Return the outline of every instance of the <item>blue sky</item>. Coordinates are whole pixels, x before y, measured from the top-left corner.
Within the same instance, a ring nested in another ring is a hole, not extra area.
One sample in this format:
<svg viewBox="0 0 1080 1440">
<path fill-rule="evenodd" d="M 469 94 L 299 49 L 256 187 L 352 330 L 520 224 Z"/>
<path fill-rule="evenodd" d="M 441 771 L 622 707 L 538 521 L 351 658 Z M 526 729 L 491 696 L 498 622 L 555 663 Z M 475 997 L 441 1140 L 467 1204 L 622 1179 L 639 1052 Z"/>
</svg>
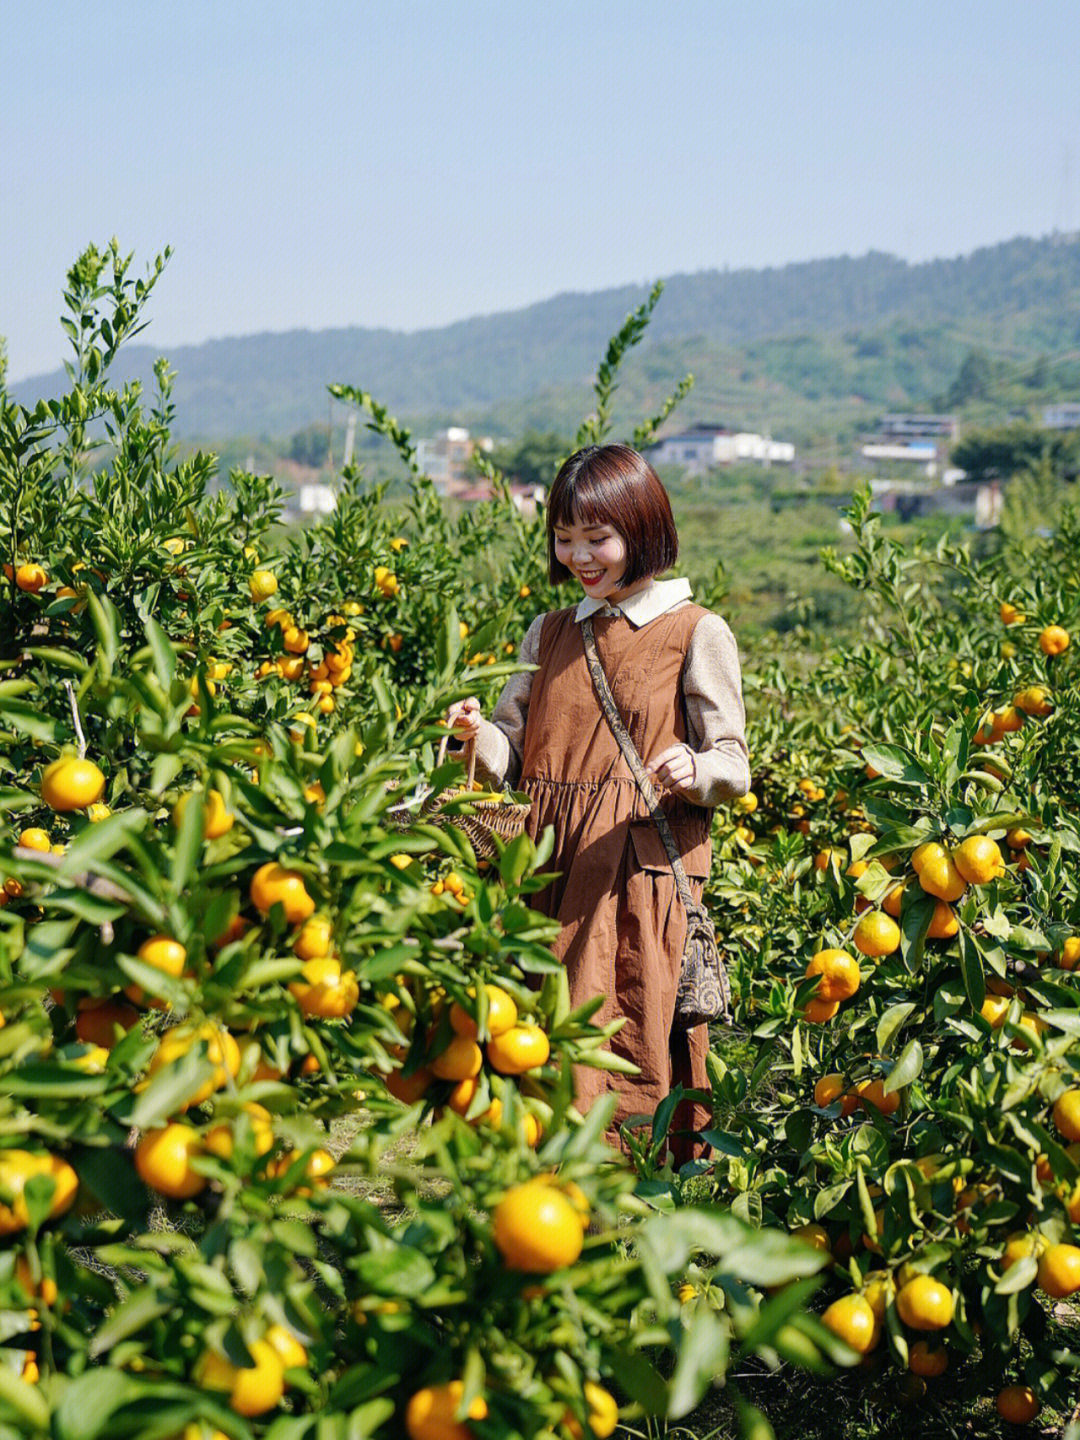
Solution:
<svg viewBox="0 0 1080 1440">
<path fill-rule="evenodd" d="M 5 27 L 0 96 L 5 201 L 0 207 L 0 334 L 6 335 L 12 380 L 53 368 L 65 353 L 57 318 L 65 269 L 86 244 L 116 236 L 140 269 L 168 243 L 176 253 L 153 298 L 146 341 L 163 346 L 260 331 L 357 325 L 415 329 L 527 304 L 565 290 L 593 290 L 698 269 L 776 266 L 799 259 L 885 250 L 912 260 L 958 254 L 1011 237 L 1080 228 L 1080 4 L 1065 0 L 653 0 L 353 0 L 294 1 L 36 0 Z"/>
</svg>

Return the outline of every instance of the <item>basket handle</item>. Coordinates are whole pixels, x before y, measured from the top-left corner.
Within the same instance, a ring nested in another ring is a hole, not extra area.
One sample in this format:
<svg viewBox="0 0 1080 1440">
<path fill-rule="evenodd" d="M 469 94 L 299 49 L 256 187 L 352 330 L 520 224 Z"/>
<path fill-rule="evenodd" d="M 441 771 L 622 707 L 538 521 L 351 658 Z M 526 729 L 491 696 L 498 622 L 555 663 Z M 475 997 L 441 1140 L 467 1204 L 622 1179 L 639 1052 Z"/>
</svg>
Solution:
<svg viewBox="0 0 1080 1440">
<path fill-rule="evenodd" d="M 463 742 L 461 754 L 466 768 L 466 784 L 469 789 L 473 787 L 476 763 L 476 746 L 474 737 L 470 737 Z M 450 735 L 446 734 L 440 740 L 437 755 L 437 765 L 441 766 L 445 759 Z"/>
</svg>

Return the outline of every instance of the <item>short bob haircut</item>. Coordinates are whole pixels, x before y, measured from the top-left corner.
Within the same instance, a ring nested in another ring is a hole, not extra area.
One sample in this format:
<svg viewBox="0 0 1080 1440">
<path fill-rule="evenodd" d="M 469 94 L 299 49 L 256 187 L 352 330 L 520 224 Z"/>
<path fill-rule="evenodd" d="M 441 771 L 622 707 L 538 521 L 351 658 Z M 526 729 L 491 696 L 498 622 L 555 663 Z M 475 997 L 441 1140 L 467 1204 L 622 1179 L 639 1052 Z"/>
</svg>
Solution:
<svg viewBox="0 0 1080 1440">
<path fill-rule="evenodd" d="M 612 526 L 625 541 L 628 564 L 618 583 L 623 587 L 670 569 L 678 557 L 678 538 L 667 491 L 647 460 L 633 448 L 622 444 L 583 447 L 561 465 L 547 500 L 547 525 L 549 576 L 554 585 L 571 578 L 571 572 L 556 559 L 554 530 L 577 522 Z"/>
</svg>

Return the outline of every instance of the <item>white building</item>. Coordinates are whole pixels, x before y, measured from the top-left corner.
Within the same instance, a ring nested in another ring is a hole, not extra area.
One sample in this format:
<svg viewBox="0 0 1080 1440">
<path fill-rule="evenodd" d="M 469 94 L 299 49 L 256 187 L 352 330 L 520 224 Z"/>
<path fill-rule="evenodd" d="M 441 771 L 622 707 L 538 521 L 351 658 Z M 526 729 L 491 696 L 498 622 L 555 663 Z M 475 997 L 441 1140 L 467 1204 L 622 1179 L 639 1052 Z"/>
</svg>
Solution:
<svg viewBox="0 0 1080 1440">
<path fill-rule="evenodd" d="M 881 417 L 876 434 L 867 437 L 859 450 L 863 459 L 875 462 L 901 462 L 918 465 L 927 476 L 933 477 L 946 465 L 949 447 L 959 433 L 955 416 L 928 414 L 891 414 Z"/>
<path fill-rule="evenodd" d="M 1064 402 L 1043 407 L 1042 422 L 1044 428 L 1057 429 L 1080 429 L 1080 402 Z"/>
<path fill-rule="evenodd" d="M 663 438 L 648 449 L 651 463 L 681 465 L 690 474 L 699 474 L 714 467 L 741 462 L 792 464 L 795 457 L 794 445 L 752 432 L 734 432 L 723 426 L 711 424 L 701 424 L 681 433 Z"/>
</svg>

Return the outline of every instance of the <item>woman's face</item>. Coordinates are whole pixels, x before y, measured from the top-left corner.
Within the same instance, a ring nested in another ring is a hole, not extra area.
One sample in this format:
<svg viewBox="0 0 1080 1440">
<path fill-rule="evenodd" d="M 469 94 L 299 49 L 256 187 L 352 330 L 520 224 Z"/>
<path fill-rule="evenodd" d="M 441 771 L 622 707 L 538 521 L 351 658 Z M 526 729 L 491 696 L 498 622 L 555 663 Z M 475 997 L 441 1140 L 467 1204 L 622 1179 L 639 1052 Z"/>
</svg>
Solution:
<svg viewBox="0 0 1080 1440">
<path fill-rule="evenodd" d="M 575 513 L 572 523 L 553 525 L 555 558 L 572 573 L 589 596 L 614 603 L 648 583 L 647 578 L 629 587 L 622 587 L 619 582 L 626 567 L 627 551 L 624 539 L 611 524 L 583 520 Z"/>
</svg>

